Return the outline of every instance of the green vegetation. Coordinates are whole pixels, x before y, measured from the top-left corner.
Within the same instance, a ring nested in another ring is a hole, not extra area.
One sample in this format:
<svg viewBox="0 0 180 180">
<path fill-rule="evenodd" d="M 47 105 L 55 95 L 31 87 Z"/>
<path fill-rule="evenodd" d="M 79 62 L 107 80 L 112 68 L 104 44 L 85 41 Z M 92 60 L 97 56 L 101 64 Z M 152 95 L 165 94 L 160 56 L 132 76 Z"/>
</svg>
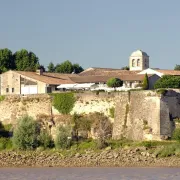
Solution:
<svg viewBox="0 0 180 180">
<path fill-rule="evenodd" d="M 73 64 L 68 60 L 65 61 L 60 64 L 57 64 L 56 66 L 51 62 L 49 63 L 48 68 L 48 72 L 52 72 L 63 73 L 68 73 L 68 74 L 73 72 L 75 73 L 79 73 L 83 71 L 84 69 L 78 64 L 77 63 Z"/>
<path fill-rule="evenodd" d="M 28 116 L 23 116 L 25 117 L 20 118 L 18 122 L 17 126 L 14 131 L 13 136 L 13 145 L 15 148 L 24 150 L 27 149 L 32 149 L 37 148 L 39 144 L 38 139 L 40 133 L 40 129 L 39 125 L 33 118 Z"/>
<path fill-rule="evenodd" d="M 149 88 L 149 82 L 147 73 L 146 73 L 142 84 L 143 90 L 148 90 Z"/>
<path fill-rule="evenodd" d="M 176 128 L 173 133 L 173 137 L 171 137 L 175 140 L 180 142 L 180 128 Z"/>
<path fill-rule="evenodd" d="M 165 94 L 169 91 L 163 88 L 160 89 L 157 89 L 156 91 L 157 93 L 163 95 L 167 95 Z"/>
<path fill-rule="evenodd" d="M 175 70 L 180 70 L 180 65 L 177 65 L 177 63 L 174 69 Z"/>
<path fill-rule="evenodd" d="M 4 95 L 0 95 L 0 102 L 4 100 L 5 98 L 5 96 Z"/>
<path fill-rule="evenodd" d="M 65 149 L 70 148 L 72 141 L 72 130 L 70 126 L 62 127 L 64 126 L 59 126 L 59 128 L 57 130 L 57 135 L 55 141 L 55 147 L 58 149 Z"/>
<path fill-rule="evenodd" d="M 53 105 L 60 113 L 65 114 L 69 114 L 70 112 L 73 108 L 76 100 L 73 93 L 60 93 L 56 94 L 53 94 L 54 98 L 53 96 Z"/>
<path fill-rule="evenodd" d="M 0 138 L 0 150 L 6 150 L 4 149 L 8 150 L 12 149 L 13 145 L 12 147 L 12 140 L 9 138 Z"/>
<path fill-rule="evenodd" d="M 180 88 L 180 78 L 179 76 L 175 76 L 165 75 L 157 81 L 156 82 L 154 86 L 155 89 L 164 88 Z"/>
<path fill-rule="evenodd" d="M 39 145 L 45 149 L 50 148 L 52 148 L 54 145 L 52 138 L 52 137 L 48 131 L 44 129 L 42 130 L 41 131 L 39 137 Z"/>
<path fill-rule="evenodd" d="M 114 106 L 113 108 L 112 106 L 109 110 L 110 116 L 112 118 L 114 118 L 115 110 Z"/>
<path fill-rule="evenodd" d="M 12 52 L 12 51 L 6 48 L 2 49 L 0 49 L 0 74 L 9 70 L 28 71 L 34 71 L 39 68 L 43 69 L 44 72 L 45 70 L 44 66 L 39 64 L 39 58 L 32 52 L 25 49 L 22 49 L 13 53 Z M 73 73 L 71 72 L 78 73 L 79 73 L 83 71 L 84 69 L 78 64 L 77 63 L 73 64 L 69 61 L 67 60 L 59 64 L 58 63 L 55 67 L 54 64 L 51 62 L 49 63 L 48 68 L 48 72 L 68 73 Z"/>
<path fill-rule="evenodd" d="M 107 86 L 110 87 L 114 88 L 119 87 L 121 87 L 123 85 L 123 81 L 119 80 L 121 79 L 115 78 L 110 78 L 107 82 Z"/>
</svg>

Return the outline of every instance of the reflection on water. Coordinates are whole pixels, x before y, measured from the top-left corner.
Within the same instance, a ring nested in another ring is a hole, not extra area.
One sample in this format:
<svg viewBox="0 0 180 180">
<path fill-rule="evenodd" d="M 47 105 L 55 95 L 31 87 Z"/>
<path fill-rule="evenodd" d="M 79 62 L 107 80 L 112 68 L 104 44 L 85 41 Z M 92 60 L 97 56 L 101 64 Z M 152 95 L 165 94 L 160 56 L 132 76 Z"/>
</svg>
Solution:
<svg viewBox="0 0 180 180">
<path fill-rule="evenodd" d="M 180 168 L 0 168 L 0 180 L 142 180 L 146 179 L 147 180 L 166 180 L 164 179 L 171 180 L 180 180 Z"/>
</svg>

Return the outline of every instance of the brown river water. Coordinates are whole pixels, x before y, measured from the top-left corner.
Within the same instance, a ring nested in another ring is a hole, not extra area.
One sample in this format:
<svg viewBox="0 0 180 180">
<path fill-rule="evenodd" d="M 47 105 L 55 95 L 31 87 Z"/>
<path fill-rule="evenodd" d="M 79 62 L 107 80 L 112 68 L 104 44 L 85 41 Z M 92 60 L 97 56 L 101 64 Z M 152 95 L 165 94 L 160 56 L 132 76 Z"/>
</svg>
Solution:
<svg viewBox="0 0 180 180">
<path fill-rule="evenodd" d="M 0 168 L 0 180 L 166 180 L 164 179 L 171 180 L 180 180 L 180 168 Z"/>
</svg>

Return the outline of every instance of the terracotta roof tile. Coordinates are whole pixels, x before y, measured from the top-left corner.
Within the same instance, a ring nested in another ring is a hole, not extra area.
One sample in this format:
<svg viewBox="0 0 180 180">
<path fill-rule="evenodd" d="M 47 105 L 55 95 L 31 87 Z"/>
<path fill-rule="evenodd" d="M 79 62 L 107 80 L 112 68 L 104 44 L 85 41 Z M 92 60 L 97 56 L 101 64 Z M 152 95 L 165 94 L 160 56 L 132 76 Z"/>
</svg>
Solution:
<svg viewBox="0 0 180 180">
<path fill-rule="evenodd" d="M 89 68 L 79 74 L 81 76 L 94 76 L 92 75 L 97 76 L 112 76 L 125 75 L 136 74 L 141 71 L 131 71 L 118 69 L 104 68 Z"/>
<path fill-rule="evenodd" d="M 180 76 L 180 71 L 176 70 L 166 70 L 158 69 L 155 71 L 157 71 L 164 74 L 165 75 L 176 75 Z"/>
<path fill-rule="evenodd" d="M 134 74 L 136 75 L 126 75 L 110 76 L 85 76 L 73 77 L 69 78 L 76 83 L 92 83 L 107 82 L 108 79 L 114 77 L 118 78 L 124 81 L 141 81 L 143 80 L 145 75 L 138 75 Z M 149 77 L 153 75 L 148 75 Z"/>
<path fill-rule="evenodd" d="M 75 83 L 68 77 L 79 76 L 77 75 L 68 74 L 52 73 L 44 73 L 41 75 L 39 75 L 35 72 L 19 71 L 14 71 L 17 73 L 27 77 L 38 81 L 43 82 L 47 84 L 55 85 L 64 84 L 71 84 Z"/>
</svg>

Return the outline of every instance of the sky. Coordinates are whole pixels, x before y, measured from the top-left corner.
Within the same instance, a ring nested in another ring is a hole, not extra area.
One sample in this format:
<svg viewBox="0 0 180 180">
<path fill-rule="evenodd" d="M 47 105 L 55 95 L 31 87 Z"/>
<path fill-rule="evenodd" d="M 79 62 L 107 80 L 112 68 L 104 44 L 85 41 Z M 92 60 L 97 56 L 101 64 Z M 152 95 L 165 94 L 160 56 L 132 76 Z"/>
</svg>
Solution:
<svg viewBox="0 0 180 180">
<path fill-rule="evenodd" d="M 128 65 L 129 57 L 133 51 L 140 49 L 146 52 L 150 57 L 150 67 L 154 68 L 169 69 L 173 69 L 176 64 L 180 64 L 180 0 L 88 0 L 0 0 L 0 48 L 9 48 L 13 53 L 23 48 L 33 52 L 39 57 L 40 63 L 46 66 L 52 61 L 54 64 L 61 63 L 66 60 L 70 60 L 73 63 L 79 63 L 83 68 L 95 67 L 118 68 Z"/>
</svg>

